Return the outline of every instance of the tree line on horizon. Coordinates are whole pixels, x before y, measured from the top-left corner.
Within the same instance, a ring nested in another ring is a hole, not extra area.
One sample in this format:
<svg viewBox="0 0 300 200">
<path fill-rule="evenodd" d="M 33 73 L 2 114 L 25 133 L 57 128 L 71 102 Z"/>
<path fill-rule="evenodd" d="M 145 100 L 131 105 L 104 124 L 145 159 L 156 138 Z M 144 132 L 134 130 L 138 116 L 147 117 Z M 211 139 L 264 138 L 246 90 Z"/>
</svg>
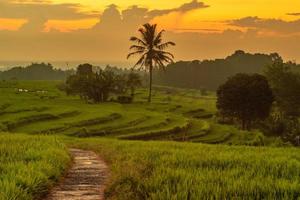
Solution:
<svg viewBox="0 0 300 200">
<path fill-rule="evenodd" d="M 69 70 L 55 69 L 53 65 L 49 63 L 45 63 L 41 62 L 43 63 L 33 63 L 25 67 L 21 67 L 21 66 L 14 67 L 5 71 L 0 72 L 0 80 L 65 80 L 70 74 L 74 73 L 74 70 Z"/>
<path fill-rule="evenodd" d="M 173 87 L 189 88 L 201 90 L 203 89 L 208 90 L 217 90 L 218 86 L 224 83 L 229 77 L 239 73 L 256 73 L 263 74 L 265 67 L 271 64 L 274 59 L 282 59 L 277 53 L 266 55 L 268 54 L 254 54 L 246 53 L 243 51 L 239 50 L 224 59 L 206 60 L 201 61 L 197 60 L 193 61 L 180 61 L 169 64 L 165 67 L 165 70 L 161 69 L 160 70 L 156 69 L 153 70 L 153 83 L 157 85 L 161 85 Z M 33 63 L 25 67 L 14 67 L 8 70 L 0 72 L 0 80 L 66 80 L 68 76 L 75 73 L 76 69 L 65 70 L 54 68 L 54 66 L 48 63 Z M 128 73 L 131 69 L 108 66 L 114 69 L 115 71 Z M 300 65 L 290 62 L 292 71 L 296 71 L 300 72 Z M 145 72 L 141 70 L 142 77 L 145 81 L 149 81 L 149 77 L 145 76 Z"/>
<path fill-rule="evenodd" d="M 214 91 L 230 77 L 238 73 L 254 73 L 263 74 L 265 67 L 271 64 L 276 60 L 283 61 L 280 55 L 276 53 L 268 54 L 254 53 L 256 54 L 247 53 L 241 50 L 237 50 L 236 52 L 229 56 L 223 59 L 208 60 L 180 61 L 169 64 L 164 71 L 160 70 L 156 70 L 154 77 L 154 84 L 183 88 L 214 90 Z M 300 72 L 300 66 L 291 62 L 293 70 Z"/>
</svg>

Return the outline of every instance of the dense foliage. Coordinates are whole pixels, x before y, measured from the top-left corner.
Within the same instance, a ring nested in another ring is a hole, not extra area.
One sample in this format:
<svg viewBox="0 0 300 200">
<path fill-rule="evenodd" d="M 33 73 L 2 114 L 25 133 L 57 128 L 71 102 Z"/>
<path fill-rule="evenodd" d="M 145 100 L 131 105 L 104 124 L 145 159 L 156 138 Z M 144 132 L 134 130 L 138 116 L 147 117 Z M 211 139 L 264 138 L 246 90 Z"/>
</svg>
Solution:
<svg viewBox="0 0 300 200">
<path fill-rule="evenodd" d="M 269 118 L 264 126 L 265 132 L 270 132 L 274 134 L 280 136 L 286 140 L 291 142 L 299 146 L 300 144 L 300 124 L 299 120 L 300 112 L 300 72 L 299 74 L 300 69 L 297 65 L 291 62 L 285 63 L 281 61 L 277 61 L 267 67 L 265 73 L 271 86 L 275 96 L 275 105 L 271 117 Z"/>
<path fill-rule="evenodd" d="M 108 101 L 111 94 L 115 94 L 119 95 L 121 94 L 125 94 L 128 88 L 132 89 L 131 90 L 133 96 L 135 88 L 141 85 L 141 81 L 138 74 L 133 75 L 131 72 L 129 75 L 125 74 L 118 74 L 109 68 L 104 70 L 98 68 L 98 69 L 94 70 L 92 65 L 88 64 L 84 64 L 78 66 L 76 74 L 69 76 L 67 80 L 65 89 L 68 94 L 78 94 L 82 98 L 86 100 L 91 100 L 96 103 Z"/>
<path fill-rule="evenodd" d="M 271 90 L 267 80 L 264 76 L 257 74 L 250 75 L 246 74 L 238 74 L 228 79 L 226 83 L 220 86 L 217 92 L 218 99 L 217 100 L 217 107 L 221 115 L 225 117 L 234 119 L 239 121 L 243 129 L 250 129 L 253 121 L 266 119 L 269 116 L 274 98 Z"/>
<path fill-rule="evenodd" d="M 71 74 L 72 71 L 64 71 L 60 69 L 54 69 L 54 68 L 51 64 L 39 63 L 32 63 L 31 65 L 24 67 L 15 67 L 6 71 L 2 72 L 0 72 L 0 79 L 5 80 L 12 80 L 10 79 L 19 80 L 65 80 L 67 76 Z"/>
<path fill-rule="evenodd" d="M 173 87 L 190 88 L 201 90 L 202 89 L 215 90 L 222 84 L 230 77 L 238 73 L 262 73 L 265 66 L 271 64 L 274 60 L 281 59 L 279 55 L 275 53 L 276 54 L 265 55 L 267 54 L 254 54 L 246 53 L 242 51 L 236 51 L 233 55 L 229 56 L 224 59 L 206 60 L 201 61 L 197 60 L 193 61 L 180 61 L 173 64 L 168 65 L 165 71 L 156 71 L 154 78 L 154 83 L 157 84 L 171 86 Z"/>
<path fill-rule="evenodd" d="M 126 83 L 128 87 L 129 88 L 131 93 L 130 94 L 131 98 L 134 98 L 136 88 L 140 86 L 142 86 L 142 82 L 141 78 L 139 74 L 132 71 L 132 72 L 129 73 L 127 78 L 127 82 Z"/>
<path fill-rule="evenodd" d="M 292 70 L 296 65 L 293 63 L 285 63 L 278 61 L 267 67 L 265 73 L 271 86 L 275 96 L 277 105 L 280 109 L 283 115 L 290 116 L 296 116 L 300 115 L 300 74 Z"/>
</svg>

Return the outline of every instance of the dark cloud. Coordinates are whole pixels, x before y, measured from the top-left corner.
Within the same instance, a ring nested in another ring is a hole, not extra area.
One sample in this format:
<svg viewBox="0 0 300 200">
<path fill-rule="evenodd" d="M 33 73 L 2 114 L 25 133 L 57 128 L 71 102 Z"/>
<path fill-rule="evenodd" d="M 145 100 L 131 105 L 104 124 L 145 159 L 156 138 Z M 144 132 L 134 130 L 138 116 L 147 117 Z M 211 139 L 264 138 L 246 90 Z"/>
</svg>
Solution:
<svg viewBox="0 0 300 200">
<path fill-rule="evenodd" d="M 74 20 L 95 17 L 99 17 L 99 12 L 95 12 L 83 13 L 79 11 L 82 6 L 79 4 L 53 4 L 48 0 L 19 0 L 15 1 L 7 0 L 0 0 L 0 18 L 18 18 L 27 19 L 28 23 L 23 26 L 20 31 L 31 31 L 35 32 L 42 31 L 46 22 L 49 20 Z M 187 12 L 191 10 L 209 7 L 202 2 L 198 2 L 198 0 L 194 0 L 184 4 L 177 8 L 162 10 L 149 10 L 146 8 L 135 6 L 130 7 L 120 12 L 117 6 L 113 4 L 107 7 L 100 16 L 99 21 L 92 30 L 102 30 L 106 29 L 108 31 L 112 29 L 115 30 L 122 29 L 122 26 L 127 26 L 129 30 L 135 28 L 140 24 L 148 22 L 155 17 L 167 14 L 173 12 Z"/>
<path fill-rule="evenodd" d="M 294 16 L 300 16 L 300 13 L 287 13 L 287 15 Z"/>
<path fill-rule="evenodd" d="M 176 29 L 171 29 L 175 31 L 179 31 L 190 32 L 188 31 L 193 32 L 219 32 L 222 30 L 216 29 L 209 29 L 193 28 L 174 28 Z"/>
<path fill-rule="evenodd" d="M 154 18 L 160 16 L 168 14 L 172 12 L 186 12 L 201 8 L 205 8 L 209 6 L 197 0 L 192 1 L 184 4 L 177 8 L 162 10 L 150 10 L 146 8 L 140 7 L 136 5 L 130 7 L 120 12 L 117 6 L 113 4 L 109 6 L 105 9 L 103 13 L 100 17 L 100 21 L 94 26 L 93 30 L 101 30 L 105 33 L 105 30 L 111 30 L 115 31 L 122 30 L 129 30 L 133 31 L 142 24 L 148 22 Z"/>
<path fill-rule="evenodd" d="M 245 28 L 252 29 L 256 29 L 260 31 L 265 31 L 286 34 L 296 34 L 300 33 L 300 19 L 298 20 L 290 21 L 286 21 L 279 19 L 265 19 L 257 17 L 246 17 L 244 18 L 230 21 L 229 23 L 232 25 Z"/>
<path fill-rule="evenodd" d="M 209 6 L 202 2 L 198 2 L 198 0 L 194 0 L 189 3 L 186 3 L 177 8 L 172 9 L 158 10 L 152 10 L 147 13 L 148 17 L 152 18 L 155 17 L 167 14 L 173 12 L 187 12 L 193 10 L 199 9 L 201 8 L 205 8 L 209 7 Z"/>
<path fill-rule="evenodd" d="M 145 20 L 148 12 L 148 9 L 146 8 L 139 7 L 135 5 L 131 7 L 122 11 L 122 16 L 124 21 L 135 21 L 137 19 L 141 20 Z"/>
</svg>

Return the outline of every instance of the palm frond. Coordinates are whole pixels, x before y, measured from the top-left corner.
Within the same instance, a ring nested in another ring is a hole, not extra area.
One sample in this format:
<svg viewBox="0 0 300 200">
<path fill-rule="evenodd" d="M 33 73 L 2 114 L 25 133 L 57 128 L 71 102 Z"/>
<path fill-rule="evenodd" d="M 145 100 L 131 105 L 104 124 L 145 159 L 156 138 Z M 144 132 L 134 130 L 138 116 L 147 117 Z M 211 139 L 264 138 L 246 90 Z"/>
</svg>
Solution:
<svg viewBox="0 0 300 200">
<path fill-rule="evenodd" d="M 149 46 L 149 38 L 147 34 L 147 30 L 143 28 L 141 28 L 137 31 L 140 33 L 142 39 L 140 40 L 144 41 L 145 45 L 145 46 Z"/>
<path fill-rule="evenodd" d="M 133 45 L 130 47 L 130 50 L 143 51 L 147 48 L 143 47 L 145 46 Z"/>
<path fill-rule="evenodd" d="M 162 40 L 162 34 L 166 31 L 163 30 L 159 32 L 156 36 L 153 43 L 155 47 L 156 46 L 157 46 L 161 44 Z"/>
<path fill-rule="evenodd" d="M 166 56 L 170 56 L 173 60 L 174 59 L 174 55 L 169 52 L 163 51 L 159 51 L 161 55 L 162 54 Z"/>
<path fill-rule="evenodd" d="M 133 56 L 142 54 L 144 51 L 136 51 L 132 52 L 127 55 L 127 59 L 128 59 Z"/>
<path fill-rule="evenodd" d="M 173 42 L 167 42 L 165 43 L 164 43 L 157 45 L 157 47 L 159 50 L 163 50 L 169 47 L 169 46 L 173 46 L 177 45 Z"/>
<path fill-rule="evenodd" d="M 138 30 L 140 33 L 142 38 L 145 42 L 149 48 L 152 48 L 153 47 L 153 43 L 156 33 L 156 29 L 157 25 L 156 24 L 152 25 L 151 26 L 148 22 L 147 24 L 144 24 L 143 27 Z"/>
<path fill-rule="evenodd" d="M 136 37 L 132 37 L 131 36 L 130 41 L 135 42 L 140 45 L 148 46 L 146 45 L 148 44 L 144 43 L 146 42 Z"/>
<path fill-rule="evenodd" d="M 139 65 L 142 67 L 143 66 L 145 62 L 145 58 L 146 54 L 143 54 L 141 57 L 134 66 L 133 68 L 137 68 L 135 67 Z"/>
</svg>

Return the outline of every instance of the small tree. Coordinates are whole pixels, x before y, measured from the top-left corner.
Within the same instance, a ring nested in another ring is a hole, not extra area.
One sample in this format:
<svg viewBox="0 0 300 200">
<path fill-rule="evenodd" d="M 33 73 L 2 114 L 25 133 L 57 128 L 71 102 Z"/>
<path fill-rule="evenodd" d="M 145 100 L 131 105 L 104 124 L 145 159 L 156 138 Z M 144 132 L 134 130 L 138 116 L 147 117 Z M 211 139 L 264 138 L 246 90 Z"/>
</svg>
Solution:
<svg viewBox="0 0 300 200">
<path fill-rule="evenodd" d="M 134 97 L 136 88 L 142 85 L 142 81 L 141 78 L 139 74 L 132 71 L 132 72 L 129 73 L 127 79 L 127 87 L 130 88 L 132 100 Z"/>
<path fill-rule="evenodd" d="M 79 95 L 82 99 L 95 101 L 95 103 L 104 102 L 108 100 L 111 93 L 118 94 L 125 93 L 126 89 L 126 79 L 121 75 L 116 74 L 114 71 L 108 69 L 106 70 L 98 70 L 98 72 L 93 72 L 92 65 L 86 64 L 84 65 L 80 65 L 77 70 L 76 74 L 69 76 L 66 82 L 66 90 L 67 94 L 72 95 Z"/>
<path fill-rule="evenodd" d="M 250 129 L 253 121 L 258 120 L 262 120 L 268 117 L 271 110 L 273 99 L 273 95 L 267 80 L 264 76 L 257 74 L 250 75 L 246 74 L 238 74 L 228 79 L 226 83 L 220 86 L 217 92 L 217 107 L 221 115 L 238 120 L 241 124 L 242 129 Z"/>
<path fill-rule="evenodd" d="M 76 74 L 81 76 L 85 76 L 90 75 L 93 73 L 93 66 L 91 64 L 85 63 L 86 64 L 82 64 L 77 67 L 77 69 Z"/>
<path fill-rule="evenodd" d="M 295 64 L 290 62 L 288 63 L 283 63 L 283 61 L 278 61 L 267 67 L 265 74 L 267 78 L 274 93 L 276 104 L 281 112 L 281 117 L 294 116 L 299 116 L 300 112 L 300 74 L 292 70 L 292 68 L 297 66 Z"/>
</svg>

